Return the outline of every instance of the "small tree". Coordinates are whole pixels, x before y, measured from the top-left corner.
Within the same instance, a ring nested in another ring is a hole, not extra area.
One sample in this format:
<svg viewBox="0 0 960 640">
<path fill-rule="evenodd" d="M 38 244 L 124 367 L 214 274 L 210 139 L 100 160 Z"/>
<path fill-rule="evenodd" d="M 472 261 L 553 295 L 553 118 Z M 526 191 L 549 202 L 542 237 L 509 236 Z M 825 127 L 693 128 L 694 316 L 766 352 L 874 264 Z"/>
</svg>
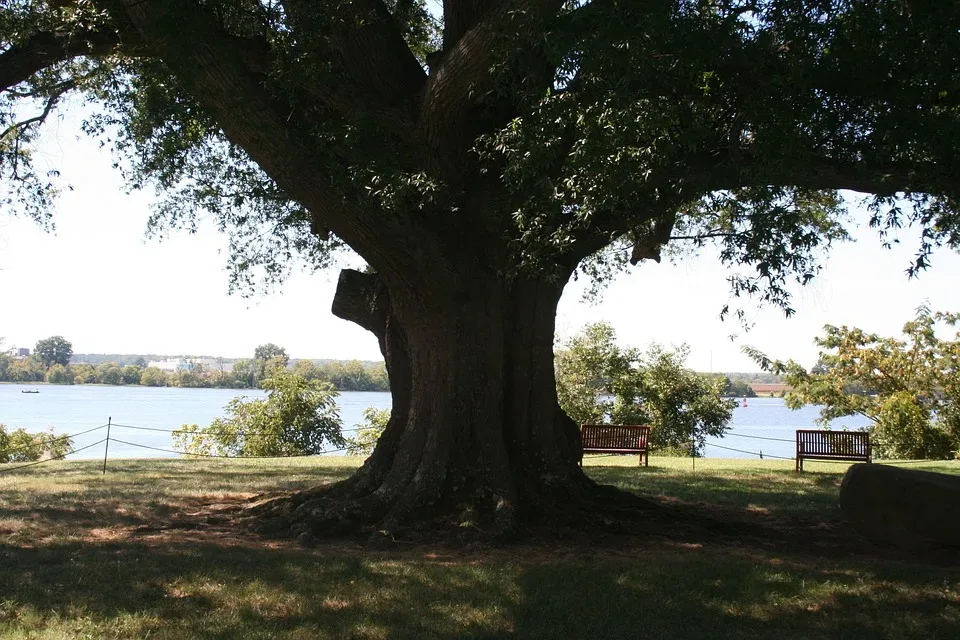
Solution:
<svg viewBox="0 0 960 640">
<path fill-rule="evenodd" d="M 745 349 L 762 367 L 785 376 L 785 381 L 794 389 L 786 395 L 786 404 L 795 410 L 809 404 L 822 405 L 817 422 L 825 427 L 831 420 L 852 415 L 864 416 L 872 422 L 873 448 L 877 457 L 922 459 L 954 457 L 960 447 L 960 381 L 956 374 L 960 367 L 960 332 L 950 342 L 937 337 L 937 325 L 955 326 L 960 319 L 960 314 L 933 313 L 924 305 L 917 309 L 915 318 L 903 326 L 904 339 L 869 334 L 858 328 L 824 326 L 824 336 L 815 338 L 815 343 L 822 348 L 819 363 L 809 371 L 794 361 L 778 361 L 750 348 Z"/>
<path fill-rule="evenodd" d="M 64 366 L 68 365 L 73 353 L 72 344 L 61 336 L 53 336 L 38 341 L 35 346 L 35 355 L 38 359 L 45 367 L 49 367 L 55 364 L 59 364 Z"/>
<path fill-rule="evenodd" d="M 736 401 L 724 398 L 724 381 L 699 374 L 685 367 L 685 362 L 689 352 L 687 346 L 683 345 L 675 351 L 668 351 L 657 345 L 652 345 L 643 356 L 641 362 L 642 379 L 641 386 L 643 393 L 637 396 L 655 427 L 651 437 L 655 446 L 668 449 L 686 451 L 691 441 L 696 455 L 703 455 L 707 437 L 722 437 L 727 430 Z"/>
<path fill-rule="evenodd" d="M 692 441 L 696 455 L 702 455 L 707 436 L 722 436 L 731 418 L 735 402 L 723 398 L 724 380 L 698 374 L 684 367 L 688 351 L 685 345 L 674 352 L 653 344 L 644 354 L 633 348 L 622 348 L 617 345 L 615 331 L 608 323 L 598 323 L 586 327 L 556 354 L 557 391 L 561 406 L 573 419 L 581 423 L 651 424 L 654 428 L 651 435 L 652 444 L 660 449 L 688 451 Z"/>
<path fill-rule="evenodd" d="M 279 371 L 262 383 L 268 395 L 265 399 L 250 400 L 242 397 L 230 401 L 226 407 L 227 417 L 214 420 L 208 428 L 201 428 L 194 424 L 184 425 L 180 431 L 174 434 L 174 447 L 182 452 L 235 456 L 283 456 L 320 454 L 328 443 L 336 448 L 344 448 L 347 444 L 341 433 L 342 426 L 335 400 L 337 394 L 328 384 L 318 381 L 310 381 L 286 371 Z"/>
<path fill-rule="evenodd" d="M 638 358 L 638 352 L 633 349 L 621 349 L 616 343 L 615 329 L 607 323 L 598 323 L 585 326 L 580 333 L 569 340 L 562 349 L 557 351 L 555 359 L 556 367 L 557 392 L 560 405 L 573 420 L 579 423 L 601 423 L 607 421 L 617 402 L 636 397 L 637 372 L 632 369 Z M 629 416 L 632 421 L 646 423 L 650 417 L 638 412 Z M 617 414 L 619 419 L 628 419 L 622 411 Z"/>
<path fill-rule="evenodd" d="M 373 451 L 380 437 L 386 428 L 392 412 L 388 409 L 378 409 L 371 406 L 363 410 L 363 423 L 357 426 L 356 436 L 347 439 L 347 452 L 351 455 L 358 455 L 369 456 Z"/>
<path fill-rule="evenodd" d="M 4 424 L 0 423 L 0 463 L 12 463 L 36 461 L 43 458 L 58 459 L 65 457 L 72 449 L 73 443 L 72 439 L 65 435 L 58 436 L 53 433 L 51 428 L 45 433 L 31 434 L 20 428 L 8 433 Z"/>
<path fill-rule="evenodd" d="M 285 349 L 273 343 L 266 343 L 255 348 L 253 360 L 253 384 L 250 386 L 261 386 L 265 380 L 273 376 L 276 371 L 282 369 L 286 368 L 289 362 L 289 357 Z"/>
<path fill-rule="evenodd" d="M 289 363 L 289 357 L 285 349 L 273 343 L 266 343 L 255 348 L 254 355 L 254 360 L 264 363 L 274 358 L 280 358 L 284 367 Z"/>
</svg>

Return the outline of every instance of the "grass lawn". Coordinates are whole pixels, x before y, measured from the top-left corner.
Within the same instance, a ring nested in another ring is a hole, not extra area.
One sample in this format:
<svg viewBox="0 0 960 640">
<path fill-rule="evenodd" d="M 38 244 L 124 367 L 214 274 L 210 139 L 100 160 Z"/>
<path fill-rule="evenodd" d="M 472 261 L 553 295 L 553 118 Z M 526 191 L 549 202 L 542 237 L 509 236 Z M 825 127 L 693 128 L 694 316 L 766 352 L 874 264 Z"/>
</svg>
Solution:
<svg viewBox="0 0 960 640">
<path fill-rule="evenodd" d="M 852 553 L 847 549 L 819 554 L 792 551 L 789 544 L 680 543 L 660 535 L 619 547 L 530 543 L 490 550 L 413 546 L 383 552 L 334 541 L 305 549 L 285 540 L 259 538 L 232 525 L 228 510 L 254 494 L 288 491 L 344 477 L 360 463 L 355 457 L 270 461 L 112 460 L 104 477 L 97 462 L 55 462 L 0 476 L 0 637 L 5 638 L 641 638 L 960 638 L 960 567 L 885 553 Z M 804 475 L 794 474 L 791 461 L 698 460 L 694 472 L 689 459 L 652 458 L 650 468 L 637 468 L 635 458 L 587 458 L 585 468 L 595 479 L 648 495 L 665 504 L 792 524 L 782 529 L 816 537 L 819 526 L 843 529 L 835 499 L 845 465 L 810 463 Z M 960 474 L 960 461 L 909 465 Z"/>
</svg>

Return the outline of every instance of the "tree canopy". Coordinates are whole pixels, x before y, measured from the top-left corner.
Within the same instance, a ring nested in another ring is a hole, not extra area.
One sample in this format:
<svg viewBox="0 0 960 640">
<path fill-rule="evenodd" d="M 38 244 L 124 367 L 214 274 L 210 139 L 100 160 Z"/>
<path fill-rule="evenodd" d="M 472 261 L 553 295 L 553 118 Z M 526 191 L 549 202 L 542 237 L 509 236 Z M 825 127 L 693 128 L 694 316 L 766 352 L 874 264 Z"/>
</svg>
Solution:
<svg viewBox="0 0 960 640">
<path fill-rule="evenodd" d="M 263 363 L 275 358 L 285 368 L 289 362 L 289 357 L 285 349 L 273 343 L 266 343 L 255 348 L 253 360 Z"/>
<path fill-rule="evenodd" d="M 732 277 L 733 290 L 788 305 L 787 279 L 807 280 L 817 272 L 819 249 L 844 235 L 840 188 L 872 194 L 873 224 L 885 230 L 916 221 L 924 242 L 914 268 L 923 268 L 934 245 L 958 243 L 956 203 L 960 81 L 956 73 L 960 11 L 954 3 L 820 0 L 676 0 L 652 3 L 552 0 L 446 0 L 434 15 L 423 0 L 253 1 L 244 0 L 56 1 L 5 0 L 0 21 L 0 108 L 2 179 L 25 212 L 44 218 L 62 181 L 34 166 L 31 151 L 41 124 L 74 92 L 99 106 L 83 126 L 114 149 L 132 188 L 157 186 L 162 196 L 154 215 L 155 228 L 195 226 L 200 211 L 209 212 L 231 239 L 234 284 L 251 284 L 255 274 L 275 282 L 297 255 L 320 267 L 344 240 L 380 271 L 414 266 L 394 248 L 402 245 L 437 267 L 445 260 L 420 232 L 438 227 L 502 239 L 511 247 L 503 267 L 540 266 L 582 259 L 613 246 L 581 268 L 595 274 L 646 258 L 658 259 L 666 242 L 719 243 L 724 262 L 756 268 Z M 495 202 L 471 203 L 471 193 L 487 183 L 499 184 Z"/>
<path fill-rule="evenodd" d="M 72 343 L 61 336 L 53 336 L 48 338 L 39 340 L 35 346 L 34 354 L 46 368 L 55 365 L 59 365 L 64 366 L 68 365 L 73 353 Z"/>
</svg>

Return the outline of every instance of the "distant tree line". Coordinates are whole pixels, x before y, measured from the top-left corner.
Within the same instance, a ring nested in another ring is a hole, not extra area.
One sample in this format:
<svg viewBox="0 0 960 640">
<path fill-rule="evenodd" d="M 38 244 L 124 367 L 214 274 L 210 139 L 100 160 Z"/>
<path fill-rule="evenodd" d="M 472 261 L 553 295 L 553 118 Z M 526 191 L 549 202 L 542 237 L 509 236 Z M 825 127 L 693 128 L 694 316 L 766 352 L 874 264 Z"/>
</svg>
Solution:
<svg viewBox="0 0 960 640">
<path fill-rule="evenodd" d="M 759 372 L 727 372 L 724 374 L 728 379 L 746 384 L 748 383 L 771 384 L 779 384 L 785 382 L 785 377 L 780 374 L 776 374 L 766 371 Z"/>
<path fill-rule="evenodd" d="M 747 380 L 741 377 L 731 377 L 732 374 L 715 373 L 713 374 L 700 374 L 712 380 L 720 381 L 722 385 L 721 395 L 728 397 L 756 397 L 756 394 L 750 385 L 750 382 L 757 382 L 754 380 Z"/>
<path fill-rule="evenodd" d="M 174 371 L 148 366 L 144 358 L 138 357 L 131 363 L 104 361 L 97 364 L 70 362 L 73 355 L 71 343 L 58 335 L 38 342 L 32 355 L 25 357 L 17 357 L 0 352 L 0 382 L 67 384 L 137 385 L 156 387 L 225 388 L 258 388 L 279 369 L 291 369 L 306 380 L 328 383 L 340 391 L 390 391 L 384 364 L 357 361 L 326 361 L 316 364 L 308 360 L 299 360 L 292 363 L 283 348 L 271 343 L 258 346 L 252 357 L 233 361 L 232 366 L 222 358 L 211 365 L 187 359 Z"/>
</svg>

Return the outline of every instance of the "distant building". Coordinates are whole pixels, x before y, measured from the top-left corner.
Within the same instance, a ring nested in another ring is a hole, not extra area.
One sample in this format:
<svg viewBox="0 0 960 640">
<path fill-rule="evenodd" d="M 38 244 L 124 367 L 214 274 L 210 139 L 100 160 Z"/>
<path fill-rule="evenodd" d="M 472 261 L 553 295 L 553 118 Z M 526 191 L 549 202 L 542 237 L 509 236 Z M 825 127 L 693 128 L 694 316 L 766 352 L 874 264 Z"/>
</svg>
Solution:
<svg viewBox="0 0 960 640">
<path fill-rule="evenodd" d="M 171 372 L 192 370 L 202 366 L 207 368 L 211 368 L 217 366 L 217 360 L 213 358 L 185 358 L 180 357 L 176 358 L 167 358 L 160 360 L 148 362 L 147 366 Z"/>
<path fill-rule="evenodd" d="M 178 371 L 189 370 L 191 367 L 191 363 L 182 358 L 166 358 L 162 360 L 150 361 L 146 366 L 172 372 Z"/>
<path fill-rule="evenodd" d="M 759 396 L 763 396 L 780 395 L 793 389 L 789 385 L 781 383 L 748 383 L 748 386 Z"/>
<path fill-rule="evenodd" d="M 9 356 L 18 359 L 24 359 L 30 356 L 30 348 L 22 348 L 12 347 L 4 353 Z"/>
</svg>

